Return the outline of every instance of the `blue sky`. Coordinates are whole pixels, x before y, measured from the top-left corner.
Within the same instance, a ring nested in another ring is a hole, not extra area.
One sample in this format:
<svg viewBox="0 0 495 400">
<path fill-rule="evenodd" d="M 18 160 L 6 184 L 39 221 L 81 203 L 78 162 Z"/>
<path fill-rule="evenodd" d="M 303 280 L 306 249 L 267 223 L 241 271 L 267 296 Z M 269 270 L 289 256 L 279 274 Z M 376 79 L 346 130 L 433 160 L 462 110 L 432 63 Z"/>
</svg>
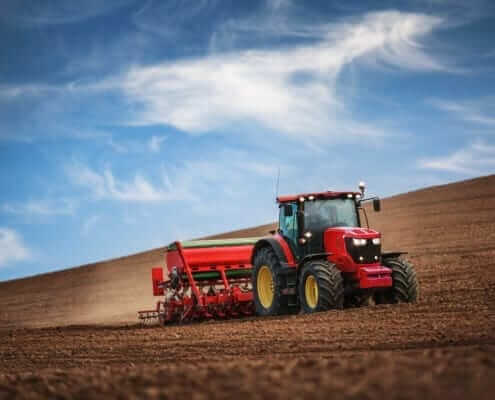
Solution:
<svg viewBox="0 0 495 400">
<path fill-rule="evenodd" d="M 280 193 L 355 188 L 359 180 L 366 180 L 371 192 L 384 196 L 495 172 L 495 7 L 492 1 L 429 0 L 391 1 L 219 1 L 200 0 L 148 1 L 2 0 L 0 18 L 0 281 L 74 266 L 157 247 L 178 239 L 185 239 L 266 223 L 275 220 L 274 189 L 277 169 L 281 168 Z"/>
</svg>

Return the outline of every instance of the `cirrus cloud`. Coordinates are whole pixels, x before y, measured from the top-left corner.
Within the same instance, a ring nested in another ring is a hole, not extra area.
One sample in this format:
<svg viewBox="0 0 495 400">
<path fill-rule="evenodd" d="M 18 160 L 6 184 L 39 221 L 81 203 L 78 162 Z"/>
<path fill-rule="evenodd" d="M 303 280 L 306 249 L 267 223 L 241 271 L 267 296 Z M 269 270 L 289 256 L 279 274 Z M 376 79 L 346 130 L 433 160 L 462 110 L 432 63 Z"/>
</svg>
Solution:
<svg viewBox="0 0 495 400">
<path fill-rule="evenodd" d="M 30 200 L 24 203 L 4 203 L 1 209 L 4 213 L 26 216 L 36 215 L 37 216 L 73 215 L 77 206 L 77 202 L 71 199 L 63 198 L 62 199 L 52 200 L 45 199 L 41 200 Z"/>
<path fill-rule="evenodd" d="M 478 140 L 465 147 L 455 151 L 449 155 L 426 159 L 419 159 L 418 166 L 423 169 L 429 169 L 475 176 L 484 174 L 493 173 L 495 166 L 495 146 L 487 143 L 481 140 Z"/>
<path fill-rule="evenodd" d="M 177 192 L 175 192 L 165 185 L 161 188 L 154 185 L 147 179 L 138 173 L 129 181 L 120 180 L 115 177 L 111 169 L 106 168 L 101 172 L 96 171 L 86 165 L 78 164 L 74 164 L 67 167 L 67 173 L 72 183 L 88 189 L 94 198 L 99 199 L 109 199 L 127 202 L 157 202 L 175 200 L 177 199 Z"/>
<path fill-rule="evenodd" d="M 429 99 L 427 102 L 442 111 L 449 113 L 456 118 L 469 122 L 487 126 L 495 126 L 495 117 L 493 116 L 495 111 L 495 98 L 491 97 L 468 101 L 456 101 L 441 99 Z"/>
<path fill-rule="evenodd" d="M 376 137 L 385 135 L 383 128 L 352 118 L 344 100 L 338 95 L 336 85 L 341 72 L 348 65 L 358 60 L 371 60 L 399 68 L 420 71 L 448 71 L 448 67 L 435 57 L 427 53 L 420 42 L 421 38 L 431 33 L 442 24 L 442 19 L 430 15 L 390 11 L 368 13 L 361 18 L 322 27 L 314 27 L 320 38 L 311 44 L 265 50 L 248 50 L 226 53 L 216 53 L 205 57 L 158 64 L 151 66 L 135 66 L 126 73 L 119 85 L 129 99 L 142 106 L 142 110 L 133 123 L 138 124 L 168 124 L 190 133 L 200 133 L 223 129 L 239 123 L 252 122 L 266 129 L 295 138 L 327 139 L 338 137 Z"/>
</svg>

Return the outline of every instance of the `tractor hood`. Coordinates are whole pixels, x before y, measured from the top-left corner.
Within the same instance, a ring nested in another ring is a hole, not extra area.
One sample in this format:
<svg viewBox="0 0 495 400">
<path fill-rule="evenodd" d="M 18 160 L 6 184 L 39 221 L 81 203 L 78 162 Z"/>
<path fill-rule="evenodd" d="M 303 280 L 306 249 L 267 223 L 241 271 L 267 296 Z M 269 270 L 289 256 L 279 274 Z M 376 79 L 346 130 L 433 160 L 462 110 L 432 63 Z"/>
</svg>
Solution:
<svg viewBox="0 0 495 400">
<path fill-rule="evenodd" d="M 346 252 L 346 241 L 353 239 L 364 239 L 370 242 L 372 239 L 381 237 L 380 233 L 374 230 L 368 228 L 348 227 L 333 227 L 325 230 L 323 239 L 325 251 L 334 254 L 341 254 Z"/>
<path fill-rule="evenodd" d="M 381 234 L 374 230 L 366 228 L 346 227 L 334 227 L 325 230 L 323 237 L 325 251 L 331 254 L 330 258 L 332 262 L 337 263 L 343 267 L 343 271 L 348 272 L 354 271 L 358 265 L 363 263 L 368 264 L 374 264 L 378 262 L 381 253 Z M 361 240 L 361 243 L 355 244 L 356 239 Z M 375 240 L 380 237 L 378 241 Z"/>
</svg>

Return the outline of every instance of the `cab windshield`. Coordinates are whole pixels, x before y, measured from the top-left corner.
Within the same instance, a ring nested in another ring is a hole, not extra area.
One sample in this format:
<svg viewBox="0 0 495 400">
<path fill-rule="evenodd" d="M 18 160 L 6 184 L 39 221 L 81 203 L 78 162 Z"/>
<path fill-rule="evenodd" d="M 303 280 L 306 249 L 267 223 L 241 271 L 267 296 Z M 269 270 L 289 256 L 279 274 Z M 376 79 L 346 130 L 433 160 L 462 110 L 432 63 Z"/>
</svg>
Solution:
<svg viewBox="0 0 495 400">
<path fill-rule="evenodd" d="M 336 199 L 323 199 L 305 202 L 305 207 L 304 211 L 305 217 L 305 230 L 314 231 L 321 231 L 331 227 L 359 227 L 357 212 L 354 199 L 345 198 L 345 199 L 338 198 Z"/>
</svg>

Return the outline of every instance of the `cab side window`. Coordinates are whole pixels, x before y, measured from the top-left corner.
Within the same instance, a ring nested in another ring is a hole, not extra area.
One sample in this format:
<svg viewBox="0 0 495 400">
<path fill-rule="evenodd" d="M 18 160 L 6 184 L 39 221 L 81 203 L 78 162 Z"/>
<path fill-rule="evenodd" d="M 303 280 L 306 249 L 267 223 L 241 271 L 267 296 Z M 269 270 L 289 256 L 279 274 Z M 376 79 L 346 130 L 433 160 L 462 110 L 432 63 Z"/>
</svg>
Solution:
<svg viewBox="0 0 495 400">
<path fill-rule="evenodd" d="M 281 206 L 280 209 L 280 213 L 279 224 L 282 235 L 289 239 L 294 244 L 296 244 L 298 230 L 297 223 L 297 204 L 288 204 L 287 207 Z"/>
</svg>

